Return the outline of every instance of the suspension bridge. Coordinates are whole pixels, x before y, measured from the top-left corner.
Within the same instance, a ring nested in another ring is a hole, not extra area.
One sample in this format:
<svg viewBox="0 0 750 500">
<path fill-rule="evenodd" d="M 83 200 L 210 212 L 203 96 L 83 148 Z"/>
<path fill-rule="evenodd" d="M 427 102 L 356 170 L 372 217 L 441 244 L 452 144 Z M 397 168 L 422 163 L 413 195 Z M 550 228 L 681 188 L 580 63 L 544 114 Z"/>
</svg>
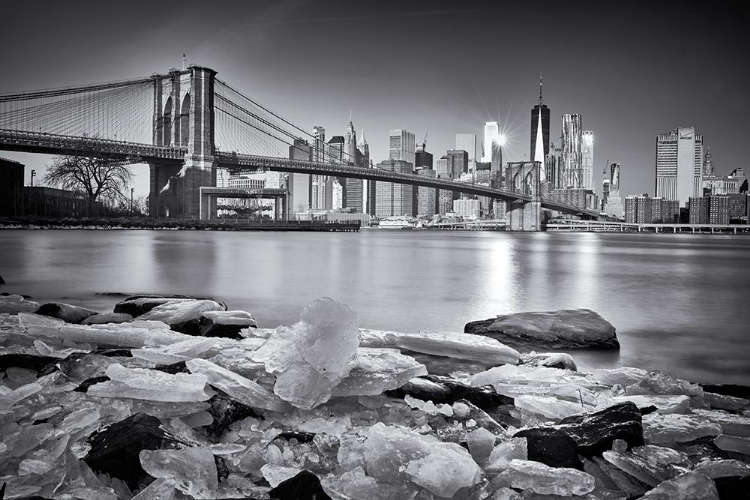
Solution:
<svg viewBox="0 0 750 500">
<path fill-rule="evenodd" d="M 0 150 L 99 157 L 150 165 L 149 209 L 151 216 L 201 217 L 201 188 L 215 188 L 217 169 L 273 171 L 362 179 L 374 181 L 408 184 L 481 196 L 508 202 L 508 228 L 512 230 L 540 230 L 542 207 L 595 219 L 598 213 L 551 199 L 540 179 L 539 164 L 509 170 L 506 189 L 477 184 L 357 166 L 356 159 L 346 156 L 333 158 L 314 136 L 216 77 L 214 69 L 194 65 L 186 69 L 129 80 L 71 87 L 0 95 Z M 315 152 L 308 160 L 290 159 L 290 147 L 300 140 L 312 144 Z"/>
</svg>

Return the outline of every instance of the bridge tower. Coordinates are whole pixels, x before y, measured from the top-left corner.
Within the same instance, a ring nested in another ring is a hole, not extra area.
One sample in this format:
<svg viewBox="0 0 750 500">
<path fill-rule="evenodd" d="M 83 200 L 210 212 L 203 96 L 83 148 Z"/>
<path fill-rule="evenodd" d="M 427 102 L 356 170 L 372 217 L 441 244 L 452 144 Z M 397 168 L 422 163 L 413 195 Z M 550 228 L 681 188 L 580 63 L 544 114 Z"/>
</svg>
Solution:
<svg viewBox="0 0 750 500">
<path fill-rule="evenodd" d="M 165 163 L 154 163 L 150 165 L 150 184 L 149 207 L 151 216 L 157 218 L 166 216 L 192 218 L 198 218 L 200 214 L 200 186 L 216 186 L 216 177 L 214 101 L 215 70 L 199 66 L 190 66 L 186 71 L 172 70 L 166 75 L 154 75 L 153 138 L 153 145 L 187 148 L 183 166 Z"/>
<path fill-rule="evenodd" d="M 508 209 L 506 213 L 506 230 L 515 231 L 543 231 L 542 222 L 541 197 L 541 161 L 533 162 L 508 162 L 506 169 L 506 181 L 509 190 L 531 196 L 531 200 L 519 200 L 508 202 Z"/>
</svg>

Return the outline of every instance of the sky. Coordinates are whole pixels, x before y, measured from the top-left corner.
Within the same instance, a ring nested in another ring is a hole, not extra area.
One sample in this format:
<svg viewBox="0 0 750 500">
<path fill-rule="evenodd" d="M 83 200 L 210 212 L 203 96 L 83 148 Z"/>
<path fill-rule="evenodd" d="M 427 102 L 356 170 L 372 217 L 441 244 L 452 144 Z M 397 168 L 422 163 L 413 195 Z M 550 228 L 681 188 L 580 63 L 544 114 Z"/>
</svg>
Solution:
<svg viewBox="0 0 750 500">
<path fill-rule="evenodd" d="M 363 128 L 375 163 L 388 157 L 388 130 L 402 128 L 415 133 L 418 144 L 427 136 L 427 150 L 437 158 L 455 146 L 455 133 L 476 133 L 481 142 L 485 121 L 498 121 L 508 140 L 503 153 L 504 161 L 523 161 L 529 154 L 531 108 L 537 103 L 539 74 L 544 73 L 544 101 L 551 111 L 551 138 L 560 137 L 562 113 L 581 113 L 584 129 L 595 132 L 594 163 L 598 193 L 606 161 L 621 163 L 621 194 L 654 193 L 656 136 L 680 127 L 694 127 L 711 149 L 717 174 L 727 174 L 739 165 L 750 170 L 743 153 L 750 131 L 749 75 L 750 71 L 750 3 L 678 1 L 640 2 L 536 1 L 532 2 L 344 1 L 106 2 L 73 1 L 67 2 L 4 2 L 0 47 L 0 93 L 69 86 L 147 76 L 181 67 L 184 52 L 189 62 L 214 68 L 221 79 L 307 131 L 320 124 L 330 136 L 344 134 L 350 116 L 359 135 Z M 21 160 L 40 177 L 50 157 L 0 151 L 0 156 Z M 148 168 L 136 167 L 136 195 L 148 193 Z"/>
</svg>

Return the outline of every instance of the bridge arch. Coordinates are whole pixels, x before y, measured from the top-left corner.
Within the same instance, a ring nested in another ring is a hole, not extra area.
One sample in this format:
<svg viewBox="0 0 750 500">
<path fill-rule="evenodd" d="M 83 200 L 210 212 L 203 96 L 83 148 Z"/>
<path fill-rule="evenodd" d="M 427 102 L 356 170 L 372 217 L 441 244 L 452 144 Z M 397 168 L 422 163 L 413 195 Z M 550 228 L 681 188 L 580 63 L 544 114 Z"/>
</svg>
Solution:
<svg viewBox="0 0 750 500">
<path fill-rule="evenodd" d="M 190 93 L 186 93 L 183 99 L 181 109 L 180 118 L 180 129 L 179 127 L 180 135 L 179 141 L 181 147 L 187 147 L 189 139 L 189 119 L 191 100 Z"/>
<path fill-rule="evenodd" d="M 163 135 L 162 144 L 165 146 L 170 146 L 172 143 L 172 96 L 170 95 L 167 100 L 165 106 L 163 117 Z"/>
</svg>

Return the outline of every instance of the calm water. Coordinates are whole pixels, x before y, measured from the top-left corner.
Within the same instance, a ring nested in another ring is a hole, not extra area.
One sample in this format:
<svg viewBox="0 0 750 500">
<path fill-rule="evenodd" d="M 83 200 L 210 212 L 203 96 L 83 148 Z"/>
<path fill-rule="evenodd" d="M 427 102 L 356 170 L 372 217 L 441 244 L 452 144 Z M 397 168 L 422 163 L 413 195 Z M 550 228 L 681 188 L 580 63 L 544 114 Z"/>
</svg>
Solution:
<svg viewBox="0 0 750 500">
<path fill-rule="evenodd" d="M 7 282 L 0 291 L 30 294 L 38 301 L 61 300 L 108 312 L 119 298 L 97 295 L 103 292 L 187 294 L 216 297 L 235 309 L 248 310 L 264 328 L 295 322 L 302 307 L 323 295 L 347 303 L 357 311 L 363 327 L 403 331 L 462 331 L 466 322 L 511 312 L 590 307 L 615 325 L 622 347 L 619 353 L 572 353 L 582 367 L 625 365 L 664 370 L 691 380 L 750 384 L 750 328 L 747 321 L 750 302 L 750 237 L 710 235 L 598 234 L 406 231 L 366 230 L 359 233 L 268 233 L 246 232 L 0 230 L 0 274 Z"/>
</svg>

